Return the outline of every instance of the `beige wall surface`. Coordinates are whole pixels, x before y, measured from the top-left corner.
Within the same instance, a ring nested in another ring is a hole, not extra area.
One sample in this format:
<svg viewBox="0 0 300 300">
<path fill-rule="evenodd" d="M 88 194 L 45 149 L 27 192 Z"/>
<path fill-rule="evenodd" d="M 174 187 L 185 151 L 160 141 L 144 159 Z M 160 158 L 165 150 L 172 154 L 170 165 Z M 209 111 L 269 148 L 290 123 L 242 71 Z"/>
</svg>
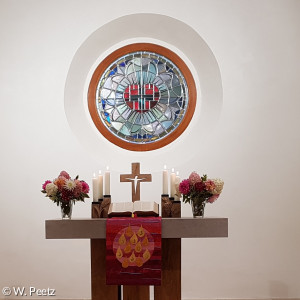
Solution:
<svg viewBox="0 0 300 300">
<path fill-rule="evenodd" d="M 119 174 L 130 171 L 131 162 L 140 161 L 142 173 L 152 173 L 153 182 L 141 186 L 142 200 L 159 200 L 161 191 L 161 171 L 164 164 L 179 170 L 183 179 L 193 170 L 224 179 L 224 192 L 215 204 L 206 206 L 207 217 L 229 217 L 229 237 L 225 239 L 187 239 L 182 241 L 182 293 L 184 299 L 284 299 L 300 297 L 300 217 L 299 184 L 300 154 L 300 87 L 299 83 L 300 57 L 300 1 L 242 0 L 133 1 L 51 0 L 0 0 L 0 138 L 1 142 L 0 171 L 1 200 L 0 205 L 0 291 L 5 287 L 17 288 L 56 289 L 56 299 L 89 299 L 90 293 L 89 240 L 45 240 L 45 219 L 59 218 L 60 210 L 40 192 L 43 180 L 55 178 L 63 168 L 74 177 L 78 174 L 90 184 L 93 173 L 109 165 L 112 173 L 111 195 L 114 201 L 128 200 L 130 196 L 130 185 L 119 183 Z M 164 148 L 148 153 L 134 153 L 117 148 L 98 134 L 87 113 L 86 94 L 89 79 L 96 65 L 109 51 L 127 43 L 137 41 L 152 41 L 168 47 L 182 56 L 190 68 L 197 82 L 198 95 L 196 113 L 186 132 L 175 142 Z M 74 218 L 85 218 L 90 216 L 90 200 L 74 205 Z M 190 205 L 182 205 L 182 216 L 192 216 Z M 0 293 L 0 299 L 16 298 L 4 296 Z"/>
</svg>

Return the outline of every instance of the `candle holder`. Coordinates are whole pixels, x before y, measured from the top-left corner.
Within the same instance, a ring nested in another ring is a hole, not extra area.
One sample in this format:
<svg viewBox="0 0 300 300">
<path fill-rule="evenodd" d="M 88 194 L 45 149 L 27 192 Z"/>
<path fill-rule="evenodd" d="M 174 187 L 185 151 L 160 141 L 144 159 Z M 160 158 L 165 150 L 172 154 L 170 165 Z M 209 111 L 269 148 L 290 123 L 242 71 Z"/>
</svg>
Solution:
<svg viewBox="0 0 300 300">
<path fill-rule="evenodd" d="M 171 213 L 171 217 L 176 218 L 181 218 L 181 201 L 179 200 L 175 200 L 172 202 Z"/>
<path fill-rule="evenodd" d="M 100 202 L 98 201 L 96 202 L 92 202 L 91 217 L 94 218 L 99 218 L 101 217 Z"/>
<path fill-rule="evenodd" d="M 108 213 L 109 207 L 111 203 L 111 195 L 104 195 L 104 197 L 102 201 L 101 202 L 100 209 L 101 213 L 101 217 L 104 218 L 108 218 Z"/>
<path fill-rule="evenodd" d="M 108 211 L 111 201 L 111 197 L 110 195 L 106 195 L 105 194 L 104 199 L 99 199 L 99 201 L 96 201 L 92 202 L 92 213 L 91 211 L 92 218 L 107 218 L 108 216 Z"/>
<path fill-rule="evenodd" d="M 163 194 L 161 196 L 162 217 L 165 218 L 176 218 L 174 217 L 180 218 L 181 216 L 181 201 L 176 201 L 175 202 L 174 197 L 169 197 L 169 195 Z"/>
<path fill-rule="evenodd" d="M 162 216 L 163 218 L 167 218 L 171 217 L 171 213 L 172 203 L 170 200 L 169 196 L 170 195 L 165 194 L 161 195 L 161 200 Z"/>
</svg>

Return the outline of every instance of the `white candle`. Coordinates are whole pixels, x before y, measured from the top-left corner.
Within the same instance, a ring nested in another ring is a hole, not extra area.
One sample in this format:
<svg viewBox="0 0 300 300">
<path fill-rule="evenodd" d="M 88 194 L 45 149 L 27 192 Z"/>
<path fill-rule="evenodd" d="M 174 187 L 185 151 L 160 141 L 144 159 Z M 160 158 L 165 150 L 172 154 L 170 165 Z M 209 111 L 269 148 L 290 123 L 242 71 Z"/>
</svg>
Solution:
<svg viewBox="0 0 300 300">
<path fill-rule="evenodd" d="M 167 195 L 168 193 L 168 172 L 166 166 L 167 165 L 164 165 L 164 169 L 162 175 L 162 182 L 163 180 L 162 186 L 163 184 L 162 189 L 162 194 Z"/>
<path fill-rule="evenodd" d="M 170 177 L 170 197 L 174 197 L 175 195 L 175 176 L 176 178 L 175 172 L 173 167 L 172 170 Z"/>
<path fill-rule="evenodd" d="M 105 195 L 110 195 L 110 173 L 108 165 L 105 172 Z"/>
<path fill-rule="evenodd" d="M 178 188 L 178 187 L 180 183 L 180 180 L 179 173 L 177 170 L 176 174 L 175 183 L 175 194 L 179 193 Z M 175 201 L 179 201 L 180 199 L 181 198 L 177 195 L 175 195 L 174 199 Z"/>
<path fill-rule="evenodd" d="M 99 199 L 103 199 L 103 175 L 101 174 L 101 170 L 99 170 L 98 181 L 99 198 Z"/>
<path fill-rule="evenodd" d="M 96 177 L 95 173 L 94 173 L 92 181 L 93 193 L 93 200 L 94 202 L 98 201 L 99 197 L 98 183 L 98 179 Z"/>
</svg>

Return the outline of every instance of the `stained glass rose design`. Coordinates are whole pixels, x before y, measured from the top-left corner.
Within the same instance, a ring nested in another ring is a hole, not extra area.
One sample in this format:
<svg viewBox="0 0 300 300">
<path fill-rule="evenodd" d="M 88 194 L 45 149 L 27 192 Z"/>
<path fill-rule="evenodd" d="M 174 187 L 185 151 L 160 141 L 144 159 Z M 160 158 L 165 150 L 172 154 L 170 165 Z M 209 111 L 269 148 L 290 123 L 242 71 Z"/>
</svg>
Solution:
<svg viewBox="0 0 300 300">
<path fill-rule="evenodd" d="M 151 52 L 142 51 L 129 54 L 121 57 L 112 63 L 103 73 L 98 83 L 96 95 L 96 105 L 99 116 L 105 127 L 118 137 L 128 142 L 135 143 L 149 143 L 154 142 L 165 137 L 177 128 L 183 119 L 188 105 L 188 88 L 184 77 L 181 72 L 173 62 L 161 55 Z"/>
</svg>

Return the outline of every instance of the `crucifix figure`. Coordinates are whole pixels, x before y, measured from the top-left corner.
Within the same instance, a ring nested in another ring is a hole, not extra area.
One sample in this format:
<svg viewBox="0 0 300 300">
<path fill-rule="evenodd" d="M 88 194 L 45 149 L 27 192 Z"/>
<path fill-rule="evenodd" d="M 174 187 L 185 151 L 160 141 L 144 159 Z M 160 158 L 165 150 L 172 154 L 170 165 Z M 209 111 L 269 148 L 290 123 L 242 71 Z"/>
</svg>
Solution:
<svg viewBox="0 0 300 300">
<path fill-rule="evenodd" d="M 140 163 L 132 163 L 132 173 L 130 174 L 124 174 L 120 175 L 120 182 L 131 182 L 132 186 L 132 202 L 134 202 L 138 200 L 140 200 L 140 183 L 143 182 L 151 182 L 152 180 L 152 175 L 150 174 L 140 174 Z"/>
</svg>

